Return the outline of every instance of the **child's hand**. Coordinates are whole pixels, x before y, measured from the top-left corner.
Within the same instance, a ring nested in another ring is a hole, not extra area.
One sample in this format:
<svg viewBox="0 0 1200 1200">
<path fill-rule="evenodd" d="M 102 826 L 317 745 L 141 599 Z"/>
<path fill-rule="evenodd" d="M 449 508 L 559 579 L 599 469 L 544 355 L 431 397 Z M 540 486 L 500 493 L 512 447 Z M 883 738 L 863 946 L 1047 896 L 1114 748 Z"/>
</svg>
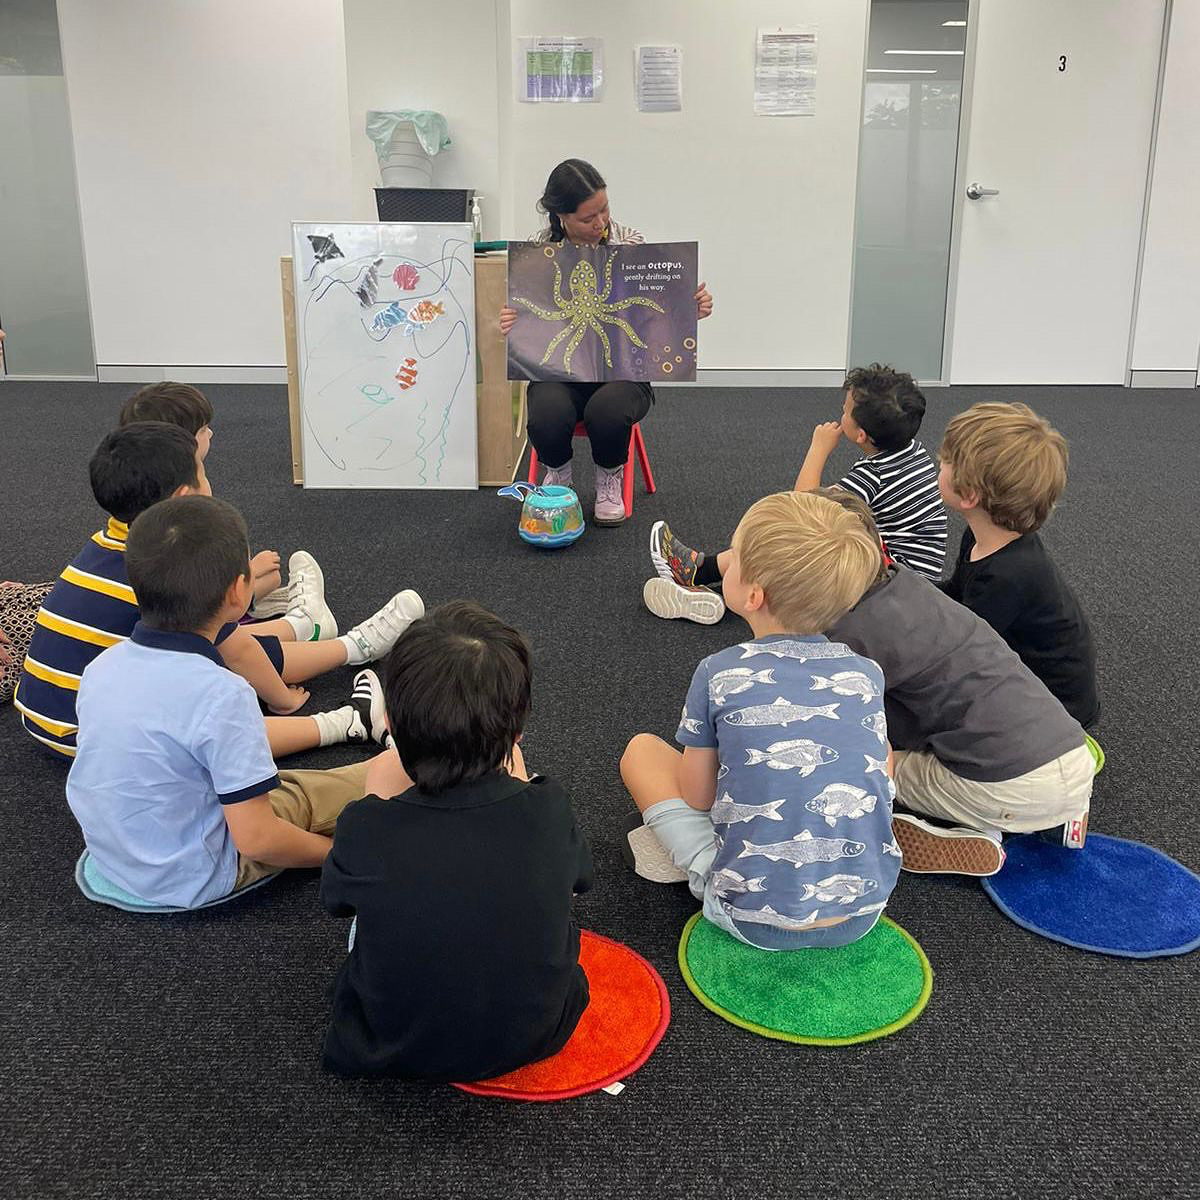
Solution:
<svg viewBox="0 0 1200 1200">
<path fill-rule="evenodd" d="M 500 310 L 499 319 L 499 328 L 502 335 L 507 336 L 511 329 L 517 316 L 517 310 L 510 307 L 505 307 Z"/>
<path fill-rule="evenodd" d="M 811 441 L 811 448 L 822 451 L 827 455 L 835 449 L 842 435 L 841 425 L 839 421 L 833 421 L 818 424 L 814 429 Z"/>
<path fill-rule="evenodd" d="M 289 703 L 285 706 L 278 706 L 274 704 L 268 704 L 268 709 L 272 714 L 283 716 L 294 714 L 308 701 L 310 694 L 307 690 L 298 685 L 288 685 Z"/>
</svg>

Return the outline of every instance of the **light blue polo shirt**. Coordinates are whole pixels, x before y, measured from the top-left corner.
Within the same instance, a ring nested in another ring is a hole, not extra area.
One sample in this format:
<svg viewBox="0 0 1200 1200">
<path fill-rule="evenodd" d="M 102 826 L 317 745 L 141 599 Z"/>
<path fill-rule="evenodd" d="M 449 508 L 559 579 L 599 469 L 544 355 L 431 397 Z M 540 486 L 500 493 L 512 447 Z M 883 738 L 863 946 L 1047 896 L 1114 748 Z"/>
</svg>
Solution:
<svg viewBox="0 0 1200 1200">
<path fill-rule="evenodd" d="M 84 670 L 79 690 L 77 751 L 66 785 L 68 803 L 81 827 L 88 850 L 105 877 L 147 902 L 190 908 L 228 894 L 234 888 L 239 856 L 224 818 L 223 807 L 267 793 L 279 783 L 257 698 L 249 683 L 226 668 L 212 644 L 199 634 L 156 631 L 138 622 L 128 640 L 105 650 Z"/>
</svg>

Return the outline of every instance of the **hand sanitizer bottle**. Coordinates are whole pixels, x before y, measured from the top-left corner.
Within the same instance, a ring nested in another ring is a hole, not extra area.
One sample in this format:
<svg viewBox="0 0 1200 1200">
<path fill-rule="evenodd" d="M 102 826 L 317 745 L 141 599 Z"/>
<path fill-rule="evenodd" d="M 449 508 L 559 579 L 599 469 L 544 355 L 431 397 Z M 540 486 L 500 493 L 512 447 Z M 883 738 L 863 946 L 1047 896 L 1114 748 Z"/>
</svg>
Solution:
<svg viewBox="0 0 1200 1200">
<path fill-rule="evenodd" d="M 477 243 L 483 241 L 482 220 L 482 214 L 480 204 L 480 200 L 485 197 L 478 193 L 473 193 L 472 210 L 472 219 L 474 234 L 474 239 Z"/>
</svg>

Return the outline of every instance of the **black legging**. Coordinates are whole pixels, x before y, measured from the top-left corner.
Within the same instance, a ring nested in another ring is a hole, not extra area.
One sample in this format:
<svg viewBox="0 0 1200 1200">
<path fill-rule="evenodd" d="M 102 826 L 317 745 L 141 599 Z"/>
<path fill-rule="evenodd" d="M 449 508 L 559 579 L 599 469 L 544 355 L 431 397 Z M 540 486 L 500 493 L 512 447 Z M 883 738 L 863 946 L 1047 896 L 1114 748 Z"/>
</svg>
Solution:
<svg viewBox="0 0 1200 1200">
<path fill-rule="evenodd" d="M 591 443 L 593 459 L 598 466 L 611 470 L 626 463 L 632 426 L 644 418 L 654 397 L 649 384 L 621 381 L 601 383 L 568 383 L 555 381 L 530 383 L 527 391 L 527 433 L 540 459 L 549 467 L 561 467 L 572 458 L 572 434 L 577 421 L 585 423 Z"/>
</svg>

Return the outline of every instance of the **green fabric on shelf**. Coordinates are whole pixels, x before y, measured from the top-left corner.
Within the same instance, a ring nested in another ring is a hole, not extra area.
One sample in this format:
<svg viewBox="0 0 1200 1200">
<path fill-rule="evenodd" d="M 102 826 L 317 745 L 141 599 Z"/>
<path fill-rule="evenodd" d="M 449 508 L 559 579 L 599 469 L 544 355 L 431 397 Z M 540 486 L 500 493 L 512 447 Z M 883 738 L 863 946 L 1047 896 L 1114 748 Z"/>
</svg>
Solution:
<svg viewBox="0 0 1200 1200">
<path fill-rule="evenodd" d="M 847 946 L 774 952 L 756 949 L 733 937 L 696 914 L 685 925 L 679 947 L 678 961 L 687 986 L 705 1006 L 732 1023 L 771 1038 L 815 1045 L 849 1045 L 883 1037 L 908 1025 L 921 1014 L 931 995 L 933 972 L 922 949 L 908 933 L 885 916 L 867 936 Z"/>
</svg>

